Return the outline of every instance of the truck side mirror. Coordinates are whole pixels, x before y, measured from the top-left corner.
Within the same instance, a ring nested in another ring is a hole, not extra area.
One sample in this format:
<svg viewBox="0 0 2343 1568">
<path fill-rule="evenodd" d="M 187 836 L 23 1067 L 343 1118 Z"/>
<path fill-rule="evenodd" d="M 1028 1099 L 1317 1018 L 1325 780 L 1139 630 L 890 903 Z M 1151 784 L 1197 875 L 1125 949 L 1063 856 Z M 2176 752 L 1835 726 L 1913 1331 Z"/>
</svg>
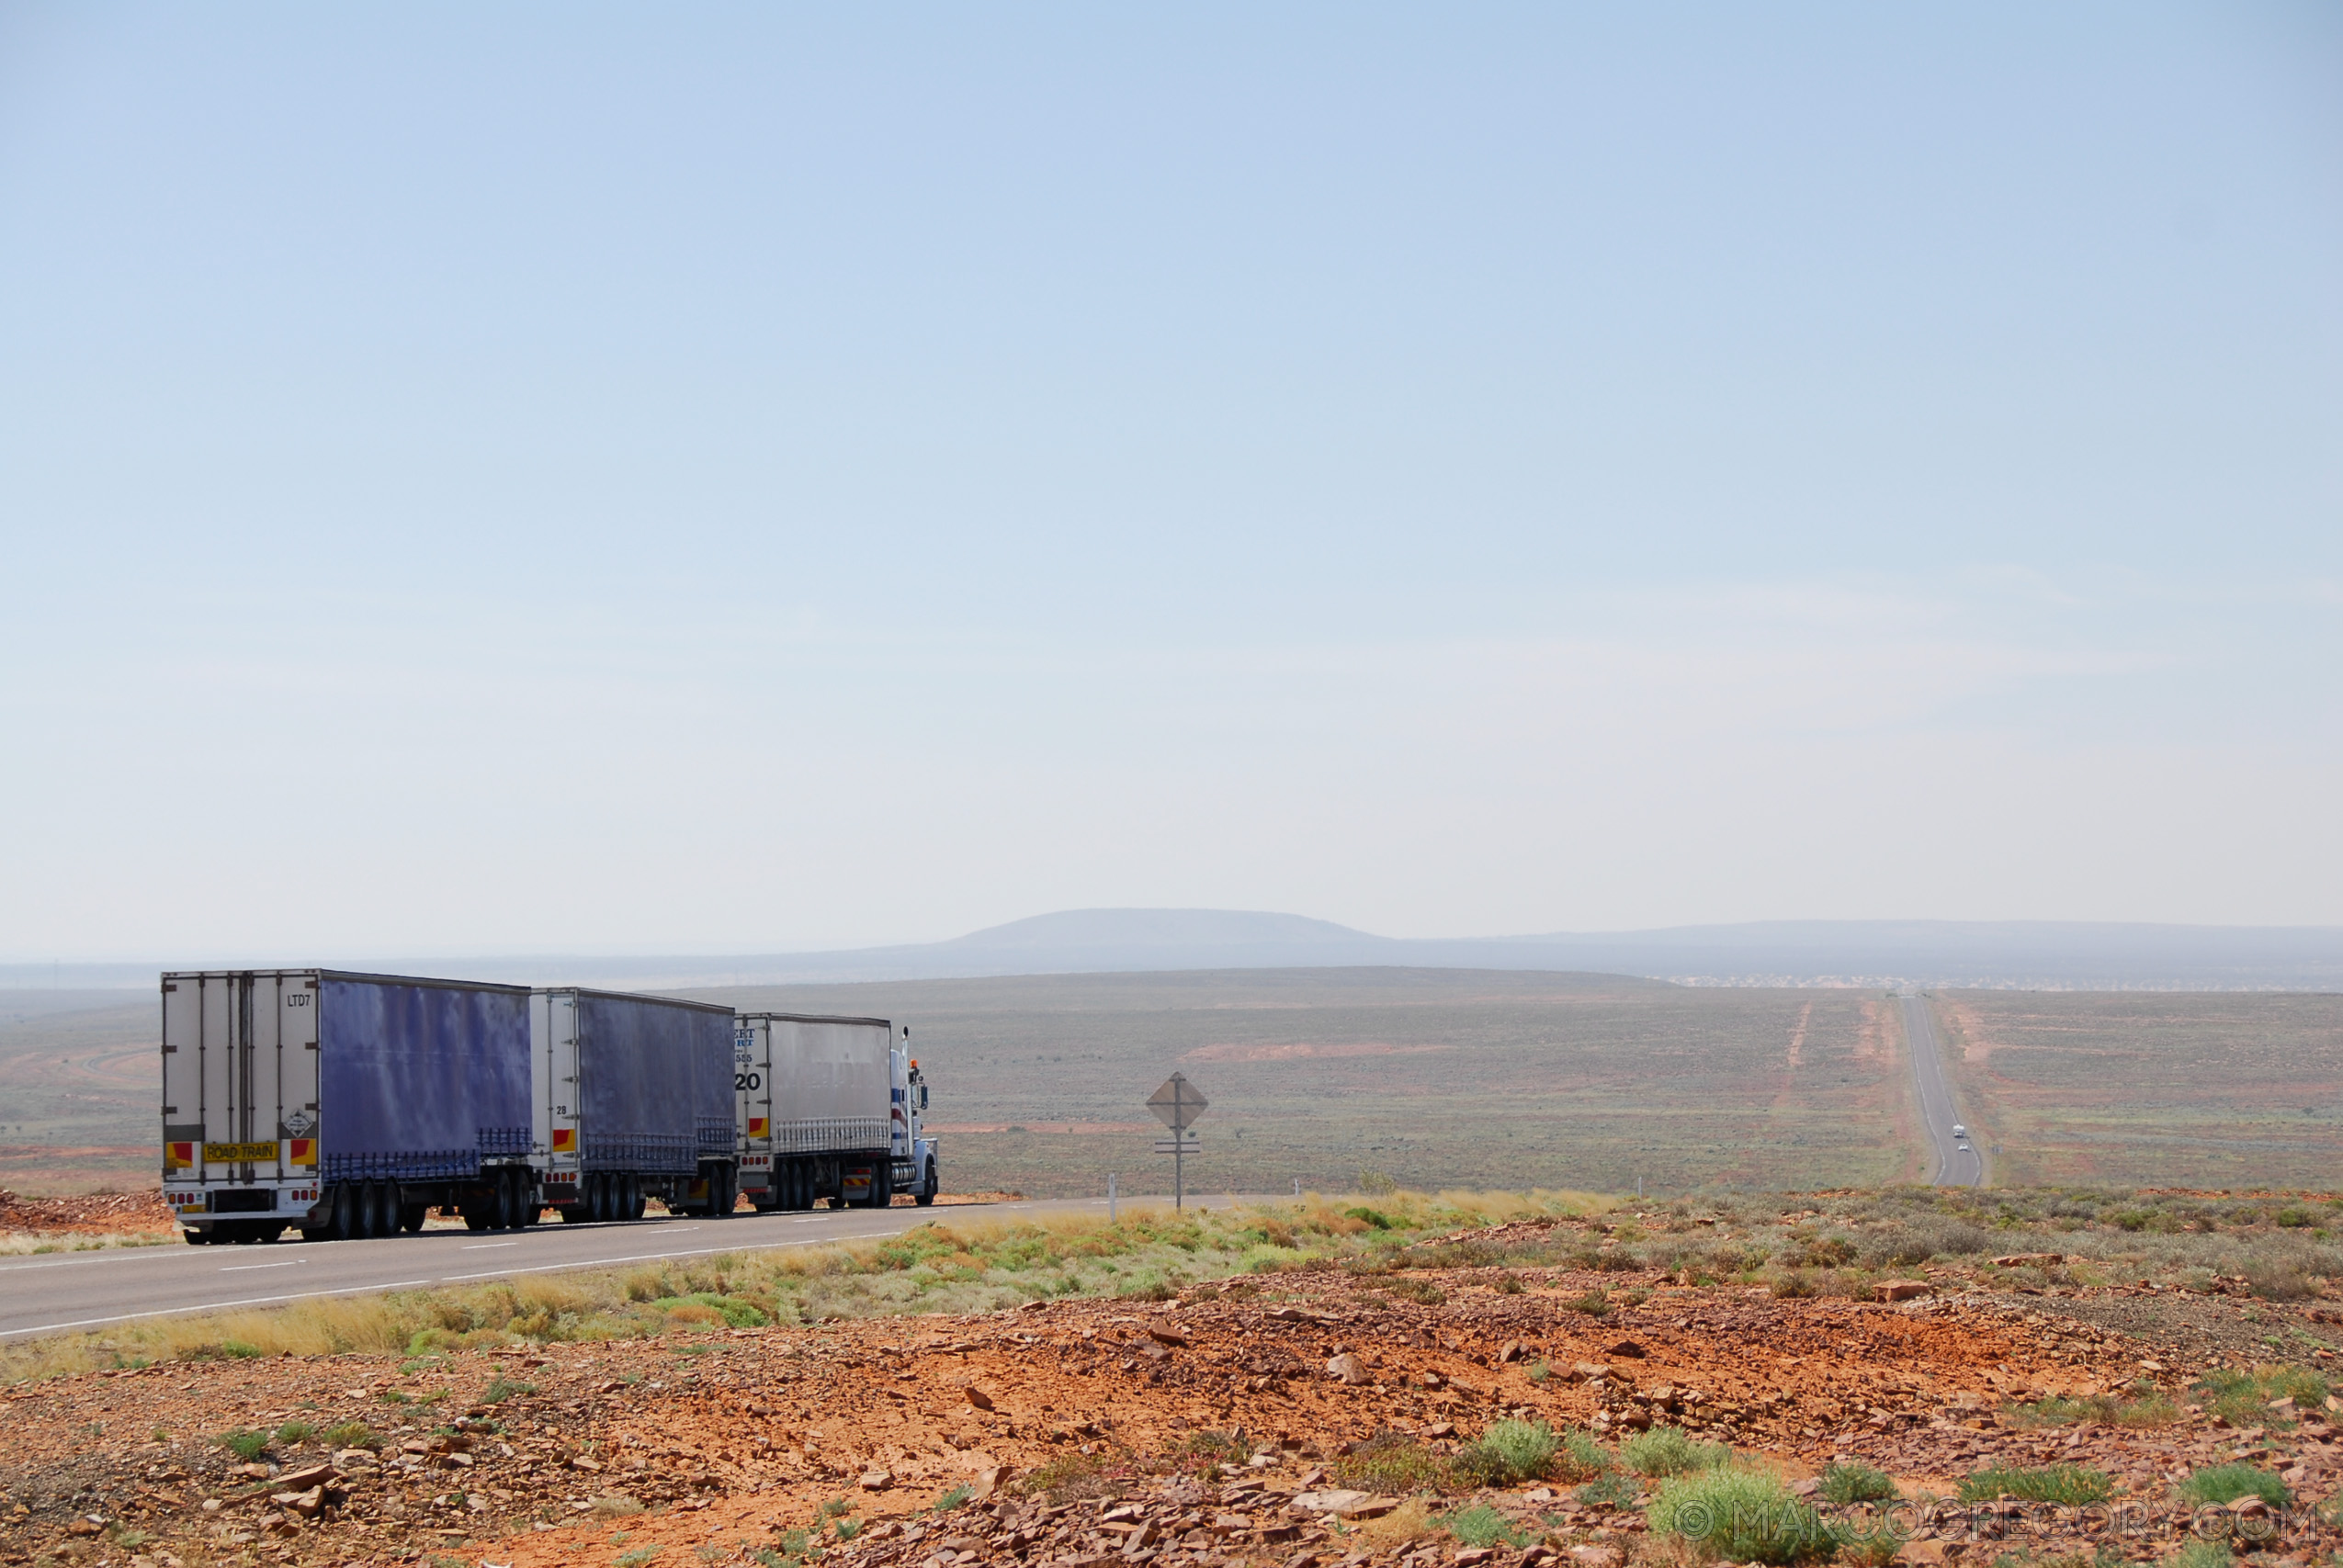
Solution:
<svg viewBox="0 0 2343 1568">
<path fill-rule="evenodd" d="M 923 1111 L 928 1108 L 928 1088 L 924 1085 L 921 1085 L 919 1092 L 919 1108 Z"/>
</svg>

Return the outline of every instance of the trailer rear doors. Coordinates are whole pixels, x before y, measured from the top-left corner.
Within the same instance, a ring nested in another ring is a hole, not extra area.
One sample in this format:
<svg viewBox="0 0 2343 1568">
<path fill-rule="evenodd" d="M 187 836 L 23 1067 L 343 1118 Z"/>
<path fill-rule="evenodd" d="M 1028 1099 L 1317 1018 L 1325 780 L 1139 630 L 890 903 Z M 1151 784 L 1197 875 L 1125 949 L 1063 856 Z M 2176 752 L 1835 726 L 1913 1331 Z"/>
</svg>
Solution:
<svg viewBox="0 0 2343 1568">
<path fill-rule="evenodd" d="M 162 977 L 163 1177 L 166 1192 L 227 1184 L 282 1183 L 314 1179 L 319 1159 L 319 973 L 311 970 L 168 974 Z"/>
</svg>

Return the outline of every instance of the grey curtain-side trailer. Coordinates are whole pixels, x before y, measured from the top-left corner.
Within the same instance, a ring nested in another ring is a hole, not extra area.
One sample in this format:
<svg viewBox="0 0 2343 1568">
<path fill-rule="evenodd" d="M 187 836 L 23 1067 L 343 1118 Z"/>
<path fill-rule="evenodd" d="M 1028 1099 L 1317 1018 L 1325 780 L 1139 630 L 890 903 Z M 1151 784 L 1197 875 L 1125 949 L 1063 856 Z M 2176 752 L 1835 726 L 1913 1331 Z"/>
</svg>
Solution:
<svg viewBox="0 0 2343 1568">
<path fill-rule="evenodd" d="M 161 976 L 163 1188 L 190 1243 L 274 1241 L 290 1225 L 310 1240 L 385 1235 L 420 1229 L 430 1207 L 460 1210 L 473 1229 L 504 1228 L 532 1220 L 528 991 L 522 987 L 307 968 L 169 973 Z"/>
</svg>

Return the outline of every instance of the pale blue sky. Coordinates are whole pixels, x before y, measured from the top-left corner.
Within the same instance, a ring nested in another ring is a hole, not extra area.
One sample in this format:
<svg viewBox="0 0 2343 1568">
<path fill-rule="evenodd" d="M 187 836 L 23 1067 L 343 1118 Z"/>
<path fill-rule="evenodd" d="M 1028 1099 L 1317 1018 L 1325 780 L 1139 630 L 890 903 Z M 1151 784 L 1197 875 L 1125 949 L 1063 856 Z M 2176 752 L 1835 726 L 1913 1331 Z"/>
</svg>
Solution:
<svg viewBox="0 0 2343 1568">
<path fill-rule="evenodd" d="M 1395 935 L 1460 935 L 1803 916 L 2343 922 L 2343 17 L 2333 6 L 934 7 L 0 5 L 0 957 L 255 958 L 540 951 L 741 951 L 937 937 L 1059 907 L 1158 904 L 1293 909 Z"/>
</svg>

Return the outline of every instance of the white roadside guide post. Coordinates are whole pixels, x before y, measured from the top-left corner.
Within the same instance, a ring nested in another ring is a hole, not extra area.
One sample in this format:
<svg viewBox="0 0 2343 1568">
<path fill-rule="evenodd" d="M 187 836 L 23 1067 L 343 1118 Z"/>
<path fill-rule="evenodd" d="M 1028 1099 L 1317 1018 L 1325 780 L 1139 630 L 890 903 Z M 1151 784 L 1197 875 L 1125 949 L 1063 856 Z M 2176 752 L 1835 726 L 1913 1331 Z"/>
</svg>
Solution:
<svg viewBox="0 0 2343 1568">
<path fill-rule="evenodd" d="M 1175 1210 L 1183 1207 L 1183 1156 L 1198 1147 L 1194 1135 L 1187 1130 L 1207 1107 L 1207 1100 L 1177 1071 L 1148 1100 L 1149 1108 L 1171 1129 L 1172 1138 L 1157 1142 L 1156 1152 L 1172 1152 L 1175 1159 Z"/>
<path fill-rule="evenodd" d="M 1108 1178 L 1107 1200 L 1110 1211 L 1110 1224 L 1117 1223 L 1117 1204 L 1116 1174 L 1110 1171 Z"/>
</svg>

